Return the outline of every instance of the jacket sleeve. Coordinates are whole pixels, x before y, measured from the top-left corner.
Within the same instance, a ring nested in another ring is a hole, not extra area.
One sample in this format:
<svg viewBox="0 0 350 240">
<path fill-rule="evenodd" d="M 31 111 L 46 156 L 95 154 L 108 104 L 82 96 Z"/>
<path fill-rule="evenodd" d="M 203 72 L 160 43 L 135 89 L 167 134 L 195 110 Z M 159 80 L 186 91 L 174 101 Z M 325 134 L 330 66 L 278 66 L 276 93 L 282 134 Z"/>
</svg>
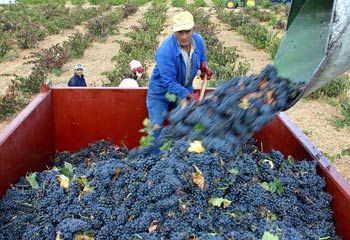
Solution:
<svg viewBox="0 0 350 240">
<path fill-rule="evenodd" d="M 81 86 L 87 87 L 86 81 L 84 77 L 83 78 L 83 85 Z"/>
<path fill-rule="evenodd" d="M 161 82 L 165 89 L 170 93 L 171 93 L 175 94 L 178 99 L 182 99 L 187 97 L 190 93 L 190 91 L 177 82 L 176 79 L 177 74 L 176 65 L 174 58 L 168 55 L 161 52 L 156 54 L 156 58 L 157 66 L 159 70 Z"/>
<path fill-rule="evenodd" d="M 201 65 L 203 62 L 207 62 L 206 53 L 206 49 L 204 41 L 201 35 L 197 34 L 199 35 L 199 40 L 201 44 L 200 43 L 201 48 L 200 63 Z"/>
<path fill-rule="evenodd" d="M 74 75 L 73 78 L 72 76 L 68 82 L 68 86 L 72 87 L 75 86 L 76 86 L 75 80 Z"/>
</svg>

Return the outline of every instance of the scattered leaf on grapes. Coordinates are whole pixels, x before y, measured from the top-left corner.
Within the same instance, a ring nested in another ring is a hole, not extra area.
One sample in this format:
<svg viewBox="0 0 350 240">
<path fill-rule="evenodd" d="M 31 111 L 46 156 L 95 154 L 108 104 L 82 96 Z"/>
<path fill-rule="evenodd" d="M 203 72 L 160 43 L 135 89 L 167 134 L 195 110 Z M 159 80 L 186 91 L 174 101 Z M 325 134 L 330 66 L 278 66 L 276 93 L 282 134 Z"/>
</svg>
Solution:
<svg viewBox="0 0 350 240">
<path fill-rule="evenodd" d="M 61 240 L 61 232 L 57 232 L 56 235 L 55 240 Z"/>
<path fill-rule="evenodd" d="M 57 175 L 59 176 L 57 177 L 61 187 L 65 189 L 67 189 L 69 186 L 69 182 L 70 182 L 69 178 L 62 174 L 59 174 L 61 175 Z"/>
<path fill-rule="evenodd" d="M 236 176 L 239 175 L 239 171 L 235 168 L 232 168 L 228 170 L 231 174 L 236 175 Z"/>
<path fill-rule="evenodd" d="M 242 98 L 239 104 L 239 107 L 245 110 L 249 108 L 249 103 L 248 98 Z"/>
<path fill-rule="evenodd" d="M 32 173 L 28 175 L 25 177 L 26 179 L 29 183 L 32 188 L 35 189 L 39 188 L 39 187 L 38 183 L 36 179 L 36 173 L 34 173 L 36 172 Z"/>
<path fill-rule="evenodd" d="M 200 169 L 195 165 L 194 166 L 194 167 L 196 171 L 197 172 L 192 173 L 192 180 L 198 187 L 199 188 L 202 190 L 204 189 L 205 182 L 204 177 L 204 175 Z"/>
<path fill-rule="evenodd" d="M 118 179 L 122 172 L 122 169 L 118 168 L 116 168 L 114 172 L 114 179 L 113 177 L 114 181 L 116 179 Z"/>
<path fill-rule="evenodd" d="M 268 183 L 266 182 L 262 182 L 264 183 L 260 183 L 260 186 L 266 190 L 266 191 L 270 191 L 270 188 Z"/>
<path fill-rule="evenodd" d="M 201 143 L 201 141 L 199 141 L 195 140 L 194 142 L 190 143 L 190 147 L 188 147 L 188 151 L 191 152 L 199 153 L 203 153 L 205 149 L 204 148 Z"/>
<path fill-rule="evenodd" d="M 175 212 L 173 211 L 169 211 L 167 215 L 169 216 L 167 217 L 171 217 L 170 218 L 175 216 Z"/>
<path fill-rule="evenodd" d="M 180 208 L 185 211 L 187 210 L 187 206 L 185 202 L 184 203 L 181 199 L 177 200 L 179 201 Z"/>
<path fill-rule="evenodd" d="M 262 159 L 262 161 L 261 159 L 262 163 L 268 163 L 270 165 L 270 169 L 273 169 L 274 167 L 273 161 L 269 159 Z"/>
<path fill-rule="evenodd" d="M 172 145 L 172 141 L 170 140 L 166 141 L 165 141 L 161 147 L 159 149 L 162 151 L 166 150 L 171 148 Z"/>
<path fill-rule="evenodd" d="M 199 238 L 195 235 L 191 235 L 189 239 L 192 240 L 199 240 Z"/>
<path fill-rule="evenodd" d="M 171 102 L 176 102 L 177 100 L 177 98 L 175 94 L 167 92 L 165 96 L 168 101 Z"/>
<path fill-rule="evenodd" d="M 279 240 L 279 237 L 274 235 L 267 231 L 265 231 L 262 237 L 262 240 Z"/>
<path fill-rule="evenodd" d="M 198 123 L 194 126 L 194 130 L 196 131 L 200 131 L 204 129 L 204 125 L 200 123 Z"/>
<path fill-rule="evenodd" d="M 90 236 L 86 235 L 78 234 L 80 235 L 76 235 L 74 240 L 94 240 L 94 238 Z"/>
<path fill-rule="evenodd" d="M 152 221 L 148 229 L 149 233 L 151 233 L 155 232 L 157 228 L 157 223 L 159 223 L 155 220 L 153 221 Z"/>
<path fill-rule="evenodd" d="M 230 206 L 232 202 L 233 201 L 227 200 L 229 199 L 219 198 L 213 198 L 209 199 L 208 203 L 212 205 L 213 206 L 226 208 Z"/>
</svg>

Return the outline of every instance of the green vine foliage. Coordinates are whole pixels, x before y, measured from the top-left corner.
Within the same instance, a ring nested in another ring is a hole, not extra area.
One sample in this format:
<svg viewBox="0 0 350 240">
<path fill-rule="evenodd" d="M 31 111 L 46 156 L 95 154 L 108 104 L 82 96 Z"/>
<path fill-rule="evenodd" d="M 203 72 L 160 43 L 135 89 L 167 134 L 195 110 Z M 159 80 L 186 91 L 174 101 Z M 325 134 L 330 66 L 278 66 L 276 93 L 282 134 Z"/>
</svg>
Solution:
<svg viewBox="0 0 350 240">
<path fill-rule="evenodd" d="M 10 42 L 16 42 L 8 46 L 10 49 L 16 46 L 23 49 L 28 48 L 35 47 L 38 41 L 43 40 L 48 34 L 56 34 L 64 29 L 71 28 L 82 23 L 82 22 L 97 16 L 110 9 L 111 6 L 104 4 L 100 6 L 85 9 L 83 8 L 74 8 L 70 9 L 65 7 L 64 4 L 60 3 L 57 1 L 52 1 L 52 3 L 47 3 L 50 1 L 42 1 L 42 4 L 28 5 L 26 1 L 19 1 L 26 3 L 24 4 L 18 3 L 18 0 L 16 4 L 11 4 L 0 10 L 0 31 L 1 35 L 6 35 Z M 2 37 L 0 39 L 1 42 Z"/>
<path fill-rule="evenodd" d="M 218 15 L 220 19 L 232 26 L 232 28 L 241 34 L 246 38 L 248 42 L 258 48 L 267 50 L 271 57 L 274 58 L 278 48 L 281 39 L 274 33 L 269 32 L 267 28 L 260 24 L 259 20 L 249 15 L 250 14 L 257 12 L 256 15 L 260 15 L 261 11 L 254 9 L 256 10 L 246 10 L 246 13 L 241 13 L 227 12 L 222 9 L 218 9 Z M 269 17 L 264 20 L 268 21 Z"/>
<path fill-rule="evenodd" d="M 20 92 L 20 83 L 16 80 L 12 80 L 10 85 L 9 85 L 5 95 L 0 98 L 0 120 L 2 121 L 9 117 L 15 113 L 20 110 L 29 102 L 29 98 L 24 95 Z"/>
<path fill-rule="evenodd" d="M 346 74 L 339 76 L 332 81 L 327 84 L 326 84 L 317 90 L 308 95 L 308 98 L 313 99 L 317 99 L 321 97 L 330 97 L 328 98 L 335 97 L 340 97 L 346 95 L 346 94 L 350 89 L 350 77 Z"/>
<path fill-rule="evenodd" d="M 151 60 L 158 46 L 158 39 L 159 34 L 162 30 L 166 17 L 166 12 L 167 8 L 164 3 L 159 3 L 153 2 L 151 9 L 146 12 L 142 21 L 140 27 L 133 27 L 133 31 L 128 33 L 127 36 L 132 40 L 128 41 L 120 41 L 120 49 L 117 55 L 112 58 L 117 62 L 114 69 L 111 71 L 104 73 L 110 81 L 106 86 L 118 86 L 122 80 L 126 77 L 129 71 L 128 63 L 133 59 L 136 59 L 144 63 Z M 147 76 L 143 76 L 143 79 L 138 83 L 142 86 L 146 86 L 148 82 L 147 81 Z M 145 73 L 147 70 L 145 68 Z"/>
<path fill-rule="evenodd" d="M 177 7 L 184 8 L 186 5 L 186 0 L 172 0 L 172 5 L 173 7 Z"/>
<path fill-rule="evenodd" d="M 210 21 L 210 17 L 208 13 L 205 13 L 199 9 L 195 5 L 191 5 L 187 7 L 189 11 L 193 14 L 196 24 L 196 32 L 198 32 L 203 36 L 207 49 L 207 54 L 208 64 L 214 72 L 214 78 L 208 82 L 209 86 L 215 87 L 219 81 L 225 80 L 229 80 L 236 76 L 240 76 L 245 75 L 248 71 L 250 67 L 249 63 L 246 61 L 239 61 L 238 58 L 237 51 L 235 47 L 224 47 L 217 37 L 217 33 L 215 32 L 216 26 Z"/>
<path fill-rule="evenodd" d="M 23 49 L 34 47 L 35 47 L 37 42 L 44 39 L 47 34 L 46 30 L 42 28 L 39 24 L 28 22 L 28 18 L 27 20 L 24 20 L 24 21 L 17 30 L 15 34 L 18 46 Z"/>
<path fill-rule="evenodd" d="M 154 140 L 154 137 L 152 135 L 152 131 L 154 127 L 151 122 L 148 118 L 145 118 L 143 121 L 144 128 L 143 128 L 139 131 L 145 134 L 145 135 L 141 137 L 140 141 L 139 142 L 141 147 L 146 147 L 151 146 Z"/>
<path fill-rule="evenodd" d="M 109 14 L 107 15 L 103 15 L 92 19 L 88 21 L 88 23 L 87 27 L 89 31 L 90 34 L 95 37 L 102 38 L 103 38 L 112 33 L 115 31 L 115 27 L 124 17 L 124 12 L 120 9 L 116 9 Z"/>
<path fill-rule="evenodd" d="M 6 34 L 0 31 L 0 58 L 4 57 L 8 52 L 10 48 L 10 44 L 9 39 L 6 35 Z"/>
<path fill-rule="evenodd" d="M 88 48 L 93 40 L 92 36 L 89 34 L 84 34 L 77 32 L 72 36 L 70 36 L 68 41 L 64 42 L 63 47 L 69 49 L 69 57 L 72 59 L 78 58 L 82 57 L 86 48 Z"/>
</svg>

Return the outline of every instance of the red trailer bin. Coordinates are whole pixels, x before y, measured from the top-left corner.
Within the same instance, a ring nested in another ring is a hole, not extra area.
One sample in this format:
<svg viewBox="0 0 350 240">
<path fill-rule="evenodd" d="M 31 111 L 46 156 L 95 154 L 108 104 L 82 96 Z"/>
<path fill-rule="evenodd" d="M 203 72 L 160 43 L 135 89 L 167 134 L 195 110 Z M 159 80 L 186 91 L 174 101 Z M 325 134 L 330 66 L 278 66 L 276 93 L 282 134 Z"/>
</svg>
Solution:
<svg viewBox="0 0 350 240">
<path fill-rule="evenodd" d="M 110 140 L 117 145 L 124 145 L 130 148 L 137 146 L 141 134 L 138 130 L 142 128 L 142 121 L 148 115 L 145 104 L 146 88 L 131 89 L 115 88 L 54 88 L 43 90 L 7 127 L 0 135 L 0 198 L 8 188 L 28 172 L 45 170 L 57 151 L 75 151 L 97 140 L 104 139 Z M 287 117 L 284 113 L 281 113 L 257 133 L 255 137 L 265 152 L 275 148 L 286 155 L 292 155 L 296 160 L 309 159 L 314 159 L 318 161 L 318 173 L 326 179 L 326 191 L 333 196 L 332 205 L 337 233 L 344 239 L 350 239 L 350 184 L 344 179 L 321 153 Z"/>
</svg>

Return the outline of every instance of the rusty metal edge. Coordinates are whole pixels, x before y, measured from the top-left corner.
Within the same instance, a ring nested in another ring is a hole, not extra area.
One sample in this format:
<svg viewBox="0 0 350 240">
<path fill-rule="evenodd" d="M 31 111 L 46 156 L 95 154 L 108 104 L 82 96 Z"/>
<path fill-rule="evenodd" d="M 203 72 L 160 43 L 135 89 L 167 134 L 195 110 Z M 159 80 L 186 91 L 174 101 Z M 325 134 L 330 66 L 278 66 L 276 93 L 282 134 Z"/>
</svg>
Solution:
<svg viewBox="0 0 350 240">
<path fill-rule="evenodd" d="M 142 89 L 146 90 L 149 88 L 147 87 L 130 88 L 118 87 L 85 87 L 59 87 L 55 86 L 57 87 L 50 87 L 50 89 L 58 90 L 63 89 L 95 89 L 99 90 L 114 89 L 122 89 L 133 90 Z M 206 93 L 209 93 L 211 92 L 216 89 L 211 87 L 206 87 Z M 200 90 L 200 88 L 195 88 L 195 90 Z"/>
<path fill-rule="evenodd" d="M 51 94 L 51 93 L 52 92 L 49 91 L 40 93 L 32 100 L 30 102 L 9 124 L 8 124 L 2 132 L 0 132 L 0 145 L 4 143 L 6 140 L 27 118 L 36 108 L 39 104 L 45 100 L 47 96 Z"/>
</svg>

